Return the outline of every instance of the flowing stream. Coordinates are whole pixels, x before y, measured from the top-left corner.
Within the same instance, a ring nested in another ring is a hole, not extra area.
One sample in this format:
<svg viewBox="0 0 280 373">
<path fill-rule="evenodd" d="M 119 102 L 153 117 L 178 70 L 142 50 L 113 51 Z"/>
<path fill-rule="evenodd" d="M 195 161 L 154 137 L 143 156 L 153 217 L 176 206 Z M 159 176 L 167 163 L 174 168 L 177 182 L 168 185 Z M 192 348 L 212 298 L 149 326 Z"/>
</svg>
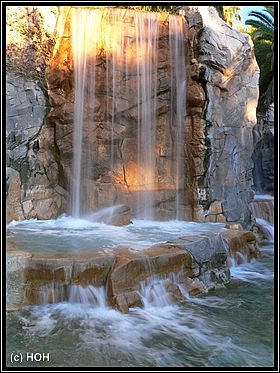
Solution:
<svg viewBox="0 0 280 373">
<path fill-rule="evenodd" d="M 156 279 L 143 285 L 141 291 L 144 298 L 144 309 L 134 308 L 126 315 L 107 306 L 105 296 L 102 289 L 77 286 L 72 287 L 69 301 L 37 306 L 26 306 L 22 310 L 7 312 L 7 366 L 50 367 L 204 367 L 268 367 L 274 365 L 273 284 L 273 272 L 274 250 L 273 241 L 264 241 L 261 245 L 262 258 L 230 268 L 232 277 L 231 283 L 224 288 L 210 292 L 203 297 L 195 298 L 185 294 L 185 300 L 177 304 L 171 304 L 165 299 L 160 282 Z M 10 357 L 20 353 L 23 358 L 22 363 L 12 362 Z M 37 354 L 37 360 L 31 361 L 30 353 Z M 42 359 L 43 353 L 49 358 Z"/>
</svg>

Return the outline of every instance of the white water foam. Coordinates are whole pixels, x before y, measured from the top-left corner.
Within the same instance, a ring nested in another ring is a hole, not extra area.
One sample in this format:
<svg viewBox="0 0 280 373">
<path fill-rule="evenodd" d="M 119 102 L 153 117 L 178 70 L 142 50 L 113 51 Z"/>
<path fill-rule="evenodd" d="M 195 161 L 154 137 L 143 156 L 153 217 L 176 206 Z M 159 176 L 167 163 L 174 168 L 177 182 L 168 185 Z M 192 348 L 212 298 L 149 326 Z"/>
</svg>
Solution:
<svg viewBox="0 0 280 373">
<path fill-rule="evenodd" d="M 138 250 L 151 246 L 152 244 L 161 243 L 183 236 L 203 233 L 211 231 L 217 233 L 225 229 L 223 223 L 200 223 L 174 220 L 170 221 L 165 221 L 133 220 L 131 224 L 119 227 L 84 219 L 79 219 L 63 215 L 57 219 L 53 220 L 39 220 L 33 219 L 21 221 L 13 221 L 6 226 L 10 231 L 9 235 L 21 249 L 33 252 L 73 252 L 89 250 L 108 250 L 119 247 L 126 247 Z"/>
<path fill-rule="evenodd" d="M 255 200 L 262 200 L 266 199 L 267 200 L 273 200 L 274 198 L 274 196 L 268 195 L 255 194 L 254 197 Z"/>
</svg>

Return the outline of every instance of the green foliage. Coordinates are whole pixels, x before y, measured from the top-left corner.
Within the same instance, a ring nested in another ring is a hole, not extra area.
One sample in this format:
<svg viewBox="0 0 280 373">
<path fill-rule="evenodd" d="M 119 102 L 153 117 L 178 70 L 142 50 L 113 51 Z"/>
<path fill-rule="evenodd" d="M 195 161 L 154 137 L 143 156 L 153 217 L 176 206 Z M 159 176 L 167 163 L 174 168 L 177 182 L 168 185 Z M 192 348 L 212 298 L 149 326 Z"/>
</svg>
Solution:
<svg viewBox="0 0 280 373">
<path fill-rule="evenodd" d="M 231 26 L 235 26 L 235 21 L 240 21 L 241 19 L 241 17 L 239 13 L 240 9 L 240 7 L 238 6 L 214 6 L 214 7 L 217 11 L 220 17 L 227 23 Z"/>
<path fill-rule="evenodd" d="M 48 33 L 44 28 L 43 20 L 39 10 L 35 7 L 25 7 L 21 6 L 16 9 L 7 9 L 7 18 L 6 25 L 7 29 L 6 62 L 7 69 L 11 70 L 15 70 L 20 74 L 34 79 L 35 78 L 43 79 L 46 66 L 51 56 L 54 44 L 53 36 Z"/>
<path fill-rule="evenodd" d="M 248 19 L 244 24 L 252 26 L 248 31 L 253 41 L 255 54 L 260 70 L 260 94 L 259 105 L 260 107 L 268 105 L 274 101 L 274 6 L 265 6 L 263 11 L 251 11 L 248 15 L 255 18 Z"/>
<path fill-rule="evenodd" d="M 177 6 L 117 6 L 115 7 L 122 8 L 130 9 L 134 10 L 141 11 L 162 12 L 167 12 L 171 14 L 176 14 L 177 10 L 181 7 Z"/>
</svg>

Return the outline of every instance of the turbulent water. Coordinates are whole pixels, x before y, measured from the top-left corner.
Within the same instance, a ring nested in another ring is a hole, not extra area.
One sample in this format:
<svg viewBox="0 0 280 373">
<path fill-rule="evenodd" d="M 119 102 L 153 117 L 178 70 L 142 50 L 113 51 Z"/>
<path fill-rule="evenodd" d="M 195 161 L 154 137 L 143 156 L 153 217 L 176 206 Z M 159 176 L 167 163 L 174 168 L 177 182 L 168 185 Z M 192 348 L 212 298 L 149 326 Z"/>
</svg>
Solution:
<svg viewBox="0 0 280 373">
<path fill-rule="evenodd" d="M 22 311 L 7 312 L 7 365 L 17 367 L 163 367 L 269 367 L 274 365 L 273 355 L 274 350 L 273 279 L 273 243 L 267 242 L 260 246 L 263 258 L 231 268 L 232 282 L 225 288 L 211 292 L 200 298 L 187 297 L 185 301 L 175 305 L 158 306 L 146 300 L 144 309 L 133 308 L 128 314 L 123 314 L 106 306 L 106 303 L 98 302 L 99 305 L 87 304 L 84 300 L 72 302 L 25 307 Z M 22 363 L 17 363 L 14 359 L 17 355 L 22 357 Z M 102 294 L 97 295 L 102 298 Z"/>
<path fill-rule="evenodd" d="M 193 234 L 204 233 L 209 231 L 218 232 L 225 228 L 223 223 L 200 223 L 174 220 L 165 222 L 142 220 L 133 220 L 132 224 L 120 227 L 105 224 L 92 221 L 92 219 L 78 219 L 67 216 L 63 216 L 54 220 L 40 220 L 32 219 L 19 222 L 15 221 L 11 222 L 8 226 L 10 234 L 8 239 L 12 239 L 17 245 L 17 246 L 30 252 L 39 252 L 50 253 L 69 252 L 76 253 L 85 252 L 91 250 L 109 250 L 118 247 L 132 247 L 136 249 L 146 248 L 156 243 L 161 243 L 181 236 Z"/>
</svg>

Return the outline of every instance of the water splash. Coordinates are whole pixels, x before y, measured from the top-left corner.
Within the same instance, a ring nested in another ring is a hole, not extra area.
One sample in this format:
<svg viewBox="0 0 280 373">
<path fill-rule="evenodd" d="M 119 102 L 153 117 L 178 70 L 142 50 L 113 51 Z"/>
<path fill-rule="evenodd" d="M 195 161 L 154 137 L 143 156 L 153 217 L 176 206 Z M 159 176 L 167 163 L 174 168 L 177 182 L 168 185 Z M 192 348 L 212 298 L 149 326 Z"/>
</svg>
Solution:
<svg viewBox="0 0 280 373">
<path fill-rule="evenodd" d="M 274 226 L 270 223 L 264 219 L 260 218 L 256 218 L 256 222 L 261 226 L 265 233 L 266 238 L 271 241 L 274 241 Z"/>
<path fill-rule="evenodd" d="M 151 307 L 157 307 L 166 306 L 175 303 L 176 301 L 185 299 L 180 289 L 177 277 L 175 273 L 171 273 L 168 275 L 152 275 L 140 284 L 139 290 L 144 306 L 148 308 Z"/>
</svg>

